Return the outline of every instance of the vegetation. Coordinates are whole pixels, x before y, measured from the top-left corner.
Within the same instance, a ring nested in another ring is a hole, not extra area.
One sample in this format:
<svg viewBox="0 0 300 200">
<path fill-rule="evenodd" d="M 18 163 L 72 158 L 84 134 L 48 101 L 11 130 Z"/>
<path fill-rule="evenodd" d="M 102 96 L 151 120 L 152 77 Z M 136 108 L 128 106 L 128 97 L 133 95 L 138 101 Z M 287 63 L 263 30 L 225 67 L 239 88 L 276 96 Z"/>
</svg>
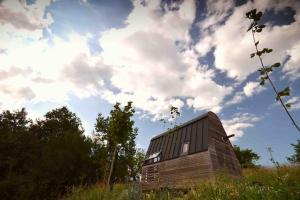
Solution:
<svg viewBox="0 0 300 200">
<path fill-rule="evenodd" d="M 65 107 L 52 110 L 45 114 L 44 118 L 34 122 L 28 118 L 25 109 L 14 111 L 3 111 L 0 115 L 0 191 L 1 199 L 25 199 L 56 199 L 61 195 L 66 194 L 70 188 L 85 185 L 91 185 L 97 182 L 104 182 L 105 172 L 105 166 L 110 166 L 112 148 L 111 141 L 114 142 L 116 136 L 112 134 L 118 133 L 118 150 L 116 156 L 116 166 L 111 175 L 113 181 L 128 182 L 130 179 L 135 180 L 140 170 L 142 161 L 144 156 L 143 151 L 135 149 L 135 138 L 138 131 L 133 128 L 133 121 L 129 120 L 133 110 L 130 102 L 123 110 L 116 104 L 109 117 L 104 119 L 108 122 L 99 124 L 101 117 L 97 117 L 96 130 L 108 130 L 112 135 L 106 135 L 99 132 L 93 139 L 86 137 L 79 118 Z"/>
<path fill-rule="evenodd" d="M 95 186 L 87 188 L 81 188 L 74 189 L 70 196 L 66 197 L 65 200 L 75 200 L 83 199 L 87 200 L 102 199 L 120 199 L 129 200 L 136 199 L 153 200 L 162 199 L 167 200 L 171 199 L 186 200 L 196 200 L 201 199 L 205 200 L 209 199 L 236 200 L 251 200 L 262 199 L 271 200 L 276 199 L 280 200 L 295 199 L 295 200 L 300 199 L 300 167 L 281 166 L 279 169 L 275 168 L 265 168 L 264 167 L 243 169 L 243 179 L 233 179 L 220 175 L 215 182 L 199 183 L 198 187 L 190 190 L 185 194 L 174 190 L 155 191 L 148 193 L 141 193 L 140 188 L 133 185 L 119 185 L 111 192 L 104 189 L 104 187 L 99 186 Z"/>
<path fill-rule="evenodd" d="M 260 158 L 253 150 L 249 149 L 245 149 L 241 150 L 239 146 L 235 145 L 234 144 L 233 149 L 240 163 L 242 168 L 256 167 L 256 163 L 255 162 Z"/>
<path fill-rule="evenodd" d="M 294 154 L 291 156 L 287 158 L 289 162 L 290 161 L 292 163 L 300 163 L 300 140 L 297 140 L 297 144 L 292 144 L 292 145 L 294 148 L 295 154 Z"/>
<path fill-rule="evenodd" d="M 112 189 L 112 183 L 118 181 L 123 183 L 128 175 L 136 181 L 137 172 L 134 168 L 135 160 L 135 140 L 137 133 L 137 129 L 134 128 L 134 121 L 130 119 L 134 114 L 134 110 L 132 106 L 132 102 L 128 102 L 122 111 L 119 103 L 114 104 L 114 109 L 110 112 L 110 116 L 105 118 L 99 113 L 95 126 L 97 134 L 97 138 L 100 143 L 104 145 L 108 153 L 107 166 L 109 166 L 109 169 L 107 173 L 106 183 L 109 188 Z M 128 166 L 130 170 L 126 170 Z"/>
<path fill-rule="evenodd" d="M 262 32 L 262 30 L 267 26 L 261 23 L 261 18 L 263 14 L 262 12 L 258 12 L 256 11 L 258 10 L 254 9 L 246 13 L 246 17 L 250 20 L 250 26 L 247 31 L 251 30 L 253 41 L 253 43 L 255 47 L 255 52 L 250 54 L 251 59 L 255 56 L 257 56 L 258 57 L 261 65 L 261 67 L 258 71 L 260 72 L 260 85 L 264 85 L 266 80 L 268 80 L 273 90 L 276 95 L 276 100 L 279 101 L 288 116 L 297 130 L 300 132 L 300 128 L 288 110 L 292 105 L 289 103 L 284 103 L 283 98 L 283 97 L 288 96 L 290 96 L 290 87 L 288 86 L 284 89 L 280 91 L 277 89 L 272 80 L 270 76 L 271 72 L 277 68 L 280 67 L 281 64 L 277 62 L 269 66 L 264 65 L 263 58 L 262 60 L 263 55 L 271 53 L 274 49 L 264 48 L 260 50 L 259 51 L 258 45 L 259 47 L 259 41 L 256 41 L 255 34 L 258 34 Z"/>
</svg>

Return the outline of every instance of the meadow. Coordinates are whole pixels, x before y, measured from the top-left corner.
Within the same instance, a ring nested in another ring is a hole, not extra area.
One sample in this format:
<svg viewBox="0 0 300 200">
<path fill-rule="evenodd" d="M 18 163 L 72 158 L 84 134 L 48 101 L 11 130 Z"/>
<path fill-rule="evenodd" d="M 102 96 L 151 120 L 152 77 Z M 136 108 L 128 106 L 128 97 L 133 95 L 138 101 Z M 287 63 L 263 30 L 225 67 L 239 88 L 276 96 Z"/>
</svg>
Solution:
<svg viewBox="0 0 300 200">
<path fill-rule="evenodd" d="M 196 199 L 213 200 L 248 200 L 252 199 L 277 200 L 300 200 L 300 166 L 278 166 L 276 167 L 260 167 L 243 170 L 243 177 L 240 179 L 233 179 L 220 174 L 214 182 L 201 182 L 197 187 L 190 189 L 186 192 L 182 192 L 170 189 L 166 189 L 161 191 L 154 191 L 146 193 L 142 193 L 140 187 L 136 184 L 132 183 L 128 184 L 116 184 L 111 192 L 106 190 L 104 186 L 100 184 L 88 187 L 80 186 L 82 187 L 72 188 L 67 196 L 62 198 L 64 200 L 127 200 L 137 200 L 141 199 L 146 200 L 192 200 Z"/>
</svg>

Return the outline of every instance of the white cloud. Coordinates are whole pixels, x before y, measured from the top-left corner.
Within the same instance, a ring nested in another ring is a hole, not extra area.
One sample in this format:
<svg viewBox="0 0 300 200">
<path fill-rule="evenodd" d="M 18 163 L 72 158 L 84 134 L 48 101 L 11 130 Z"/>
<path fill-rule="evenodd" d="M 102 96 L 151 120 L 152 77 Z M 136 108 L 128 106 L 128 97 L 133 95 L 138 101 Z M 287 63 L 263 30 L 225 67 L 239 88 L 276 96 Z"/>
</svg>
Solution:
<svg viewBox="0 0 300 200">
<path fill-rule="evenodd" d="M 243 89 L 244 93 L 247 97 L 249 97 L 255 94 L 257 94 L 264 90 L 264 86 L 263 88 L 258 82 L 248 82 L 244 87 Z"/>
<path fill-rule="evenodd" d="M 228 120 L 222 120 L 222 123 L 226 132 L 228 135 L 233 134 L 235 134 L 235 137 L 234 137 L 230 140 L 234 141 L 240 138 L 244 135 L 244 131 L 249 128 L 253 127 L 255 123 L 261 120 L 261 118 L 249 113 L 235 113 L 237 114 L 233 115 L 232 119 Z"/>
<path fill-rule="evenodd" d="M 51 15 L 44 10 L 49 6 L 51 1 L 37 1 L 33 4 L 27 5 L 25 1 L 15 1 L 4 1 L 0 6 L 1 11 L 5 11 L 0 13 L 0 37 L 2 53 L 0 53 L 0 109 L 13 109 L 29 104 L 27 103 L 50 102 L 57 103 L 57 105 L 66 104 L 71 94 L 81 97 L 89 96 L 96 93 L 99 95 L 100 91 L 96 91 L 101 85 L 101 83 L 106 75 L 103 70 L 104 66 L 101 61 L 101 57 L 91 56 L 87 42 L 89 36 L 80 36 L 74 33 L 67 35 L 68 40 L 64 40 L 56 36 L 52 36 L 50 40 L 42 37 L 42 33 L 52 22 Z M 99 86 L 97 89 L 93 85 Z M 23 19 L 19 19 L 21 15 Z M 96 82 L 97 77 L 99 78 Z"/>
<path fill-rule="evenodd" d="M 246 20 L 245 15 L 246 12 L 253 8 L 258 8 L 264 11 L 267 9 L 274 9 L 277 11 L 281 10 L 288 6 L 295 9 L 296 13 L 294 17 L 296 21 L 288 25 L 268 27 L 262 33 L 257 35 L 257 38 L 260 42 L 259 47 L 266 47 L 274 49 L 274 52 L 264 57 L 264 61 L 266 65 L 276 62 L 282 62 L 289 56 L 291 56 L 291 61 L 290 66 L 298 65 L 298 59 L 299 51 L 296 45 L 299 41 L 300 29 L 299 20 L 300 22 L 300 3 L 296 1 L 255 1 L 252 3 L 250 1 L 244 5 L 238 7 L 232 8 L 232 4 L 227 3 L 225 7 L 221 7 L 217 6 L 212 12 L 211 16 L 200 23 L 200 31 L 204 33 L 204 37 L 200 39 L 197 48 L 200 53 L 204 54 L 208 52 L 208 47 L 215 47 L 214 55 L 215 59 L 215 66 L 219 69 L 227 73 L 228 77 L 233 78 L 239 81 L 243 81 L 248 75 L 258 70 L 259 63 L 256 58 L 250 59 L 249 55 L 254 51 L 254 47 L 250 32 L 246 32 L 250 22 Z M 211 21 L 210 26 L 215 23 L 209 34 L 207 34 L 206 27 L 208 26 L 203 26 L 209 18 L 217 19 Z M 223 13 L 227 13 L 231 8 L 233 12 L 224 23 L 220 25 L 220 19 L 224 19 Z M 213 41 L 213 45 L 209 42 L 205 41 Z M 296 76 L 290 72 L 289 75 Z M 288 73 L 291 70 L 285 69 Z"/>
<path fill-rule="evenodd" d="M 99 95 L 111 103 L 133 101 L 137 109 L 143 114 L 149 115 L 156 119 L 167 117 L 171 105 L 176 106 L 180 109 L 187 105 L 195 110 L 220 112 L 224 106 L 224 98 L 233 92 L 233 87 L 225 86 L 214 81 L 216 74 L 211 67 L 199 64 L 198 58 L 204 56 L 215 46 L 215 64 L 217 68 L 228 73 L 230 77 L 242 80 L 256 70 L 256 61 L 248 59 L 248 51 L 251 52 L 251 40 L 245 31 L 248 25 L 243 16 L 252 4 L 233 9 L 233 1 L 215 2 L 209 1 L 209 11 L 206 21 L 199 25 L 204 33 L 197 46 L 191 46 L 191 40 L 189 30 L 195 19 L 195 1 L 184 1 L 180 4 L 172 4 L 172 8 L 179 7 L 170 11 L 167 5 L 162 10 L 160 1 L 147 1 L 147 6 L 143 6 L 139 1 L 134 1 L 134 8 L 126 20 L 123 28 L 113 28 L 102 32 L 99 42 L 103 51 L 97 55 L 92 55 L 87 44 L 89 35 L 79 35 L 70 33 L 65 40 L 52 35 L 51 42 L 47 39 L 42 37 L 42 33 L 53 21 L 50 14 L 45 13 L 46 8 L 52 1 L 39 1 L 35 4 L 27 5 L 22 1 L 6 1 L 0 7 L 4 11 L 9 15 L 0 15 L 1 30 L 0 35 L 1 46 L 0 53 L 0 109 L 13 108 L 29 102 L 53 102 L 59 104 L 68 102 L 71 94 L 82 98 Z M 284 48 L 290 48 L 296 41 L 295 37 L 298 33 L 298 24 L 294 23 L 283 27 L 274 27 L 266 30 L 276 35 L 271 39 L 278 42 L 280 37 L 287 38 L 285 46 L 278 51 L 292 56 L 288 66 L 295 66 L 297 62 L 297 46 L 285 52 Z M 261 91 L 257 83 L 249 82 L 241 91 L 237 92 L 231 103 L 226 103 L 225 106 L 234 104 Z M 251 125 L 245 123 L 250 120 L 244 115 L 245 120 L 244 124 L 236 125 L 228 121 L 231 127 L 238 132 Z M 229 17 L 224 26 L 222 23 L 232 9 L 233 15 Z M 293 67 L 287 67 L 286 71 L 288 75 Z M 25 21 L 20 21 L 20 15 Z M 270 47 L 278 45 L 273 43 Z"/>
<path fill-rule="evenodd" d="M 239 91 L 234 94 L 233 98 L 226 102 L 225 105 L 225 106 L 229 106 L 240 103 L 247 98 L 252 96 L 256 94 L 258 94 L 265 90 L 266 88 L 261 86 L 258 82 L 254 82 L 250 81 L 251 82 L 247 82 L 245 86 L 244 86 L 242 91 Z"/>
<path fill-rule="evenodd" d="M 300 40 L 297 45 L 296 43 L 289 51 L 288 49 L 288 54 L 291 56 L 289 60 L 286 65 L 285 65 L 283 70 L 290 79 L 293 80 L 300 78 Z"/>
<path fill-rule="evenodd" d="M 170 105 L 175 102 L 180 102 L 180 109 L 185 102 L 177 98 L 182 97 L 186 99 L 189 106 L 199 110 L 211 110 L 218 111 L 221 109 L 220 105 L 224 97 L 231 92 L 232 88 L 220 85 L 213 81 L 214 71 L 205 66 L 199 65 L 198 60 L 198 56 L 193 49 L 190 49 L 187 44 L 190 42 L 189 29 L 195 17 L 195 1 L 184 1 L 179 7 L 179 9 L 171 11 L 165 8 L 165 12 L 162 11 L 159 1 L 148 1 L 147 6 L 143 6 L 136 1 L 134 4 L 134 8 L 126 20 L 126 27 L 118 29 L 111 29 L 104 32 L 99 41 L 103 50 L 102 54 L 104 64 L 114 66 L 111 79 L 112 83 L 121 92 L 117 93 L 110 91 L 106 91 L 102 96 L 110 102 L 119 101 L 133 101 L 137 108 L 143 110 L 156 118 L 167 113 Z"/>
<path fill-rule="evenodd" d="M 222 22 L 230 13 L 230 10 L 232 10 L 234 6 L 234 1 L 232 0 L 214 1 L 216 0 L 207 0 L 206 5 L 207 5 L 207 9 L 206 18 L 199 24 L 201 28 L 201 29 L 205 29 L 210 28 L 213 26 L 215 26 Z"/>
<path fill-rule="evenodd" d="M 225 104 L 225 106 L 229 106 L 240 103 L 244 100 L 245 100 L 246 97 L 243 91 L 238 91 L 240 92 L 236 92 L 232 98 L 233 99 L 228 100 Z"/>
<path fill-rule="evenodd" d="M 0 5 L 0 20 L 1 30 L 0 34 L 1 44 L 2 48 L 6 48 L 6 44 L 11 42 L 7 41 L 1 39 L 4 37 L 13 36 L 24 38 L 41 38 L 43 33 L 43 29 L 46 28 L 53 23 L 53 19 L 50 13 L 46 13 L 45 10 L 50 4 L 52 0 L 38 0 L 33 4 L 28 5 L 25 0 L 9 0 L 7 1 L 3 1 Z"/>
<path fill-rule="evenodd" d="M 291 104 L 291 106 L 290 110 L 299 110 L 300 108 L 300 97 L 293 97 L 291 98 L 286 102 L 289 103 Z"/>
</svg>

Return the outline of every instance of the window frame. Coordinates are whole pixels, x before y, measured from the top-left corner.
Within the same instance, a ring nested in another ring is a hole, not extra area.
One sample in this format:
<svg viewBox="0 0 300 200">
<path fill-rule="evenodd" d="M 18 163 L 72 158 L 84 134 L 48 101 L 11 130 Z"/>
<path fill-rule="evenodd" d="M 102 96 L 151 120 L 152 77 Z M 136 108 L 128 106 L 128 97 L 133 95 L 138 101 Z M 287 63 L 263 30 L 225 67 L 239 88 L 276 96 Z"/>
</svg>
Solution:
<svg viewBox="0 0 300 200">
<path fill-rule="evenodd" d="M 184 142 L 183 144 L 182 142 L 181 151 L 181 155 L 187 155 L 189 152 L 189 148 L 190 142 Z M 185 150 L 187 151 L 184 151 Z"/>
</svg>

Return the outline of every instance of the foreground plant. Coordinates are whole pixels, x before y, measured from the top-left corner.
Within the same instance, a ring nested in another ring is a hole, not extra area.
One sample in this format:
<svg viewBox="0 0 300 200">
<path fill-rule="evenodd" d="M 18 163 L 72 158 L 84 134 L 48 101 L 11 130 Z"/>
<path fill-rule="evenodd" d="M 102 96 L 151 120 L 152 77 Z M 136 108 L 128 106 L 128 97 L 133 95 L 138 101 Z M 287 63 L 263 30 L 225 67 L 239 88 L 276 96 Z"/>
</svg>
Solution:
<svg viewBox="0 0 300 200">
<path fill-rule="evenodd" d="M 260 72 L 260 85 L 264 85 L 267 79 L 270 83 L 272 88 L 276 95 L 276 100 L 279 101 L 282 106 L 295 127 L 300 133 L 300 129 L 296 122 L 288 110 L 288 108 L 292 107 L 290 103 L 284 103 L 282 97 L 286 96 L 290 96 L 290 87 L 288 86 L 283 89 L 284 90 L 279 91 L 275 86 L 273 82 L 270 77 L 270 73 L 275 69 L 281 66 L 279 62 L 273 64 L 269 66 L 265 66 L 263 62 L 262 57 L 264 54 L 268 54 L 272 52 L 273 50 L 274 49 L 264 48 L 259 50 L 258 46 L 260 42 L 256 40 L 255 35 L 256 34 L 261 33 L 262 31 L 266 26 L 262 24 L 260 20 L 262 16 L 262 12 L 258 12 L 256 11 L 258 10 L 254 9 L 246 13 L 246 17 L 250 20 L 250 26 L 247 31 L 251 30 L 253 41 L 255 48 L 255 52 L 250 54 L 251 59 L 255 56 L 257 56 L 258 57 L 261 65 L 261 67 L 258 71 Z"/>
</svg>

